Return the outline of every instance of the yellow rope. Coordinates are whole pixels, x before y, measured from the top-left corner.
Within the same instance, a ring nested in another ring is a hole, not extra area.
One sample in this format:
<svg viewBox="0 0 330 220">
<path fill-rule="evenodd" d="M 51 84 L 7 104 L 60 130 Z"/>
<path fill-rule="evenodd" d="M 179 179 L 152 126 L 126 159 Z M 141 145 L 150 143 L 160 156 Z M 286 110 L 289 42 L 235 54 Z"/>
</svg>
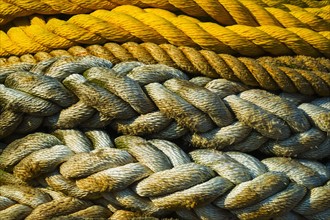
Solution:
<svg viewBox="0 0 330 220">
<path fill-rule="evenodd" d="M 295 5 L 301 7 L 316 7 L 316 8 L 324 6 L 329 5 L 329 0 L 319 0 L 321 1 L 315 0 L 261 0 L 265 5 L 273 7 L 285 7 L 286 4 L 290 4 Z"/>
<path fill-rule="evenodd" d="M 305 10 L 314 14 L 315 15 L 320 17 L 328 22 L 330 22 L 330 5 L 320 8 L 307 8 L 303 10 Z"/>
<path fill-rule="evenodd" d="M 19 55 L 41 51 L 48 51 L 55 49 L 67 48 L 75 44 L 91 44 L 104 43 L 107 41 L 119 42 L 120 43 L 129 41 L 142 42 L 152 42 L 157 44 L 166 43 L 170 43 L 176 46 L 188 46 L 199 48 L 212 50 L 218 53 L 237 54 L 255 57 L 270 54 L 276 56 L 297 54 L 311 56 L 315 57 L 322 56 L 330 57 L 330 46 L 329 31 L 315 32 L 306 28 L 283 28 L 276 26 L 267 26 L 253 27 L 241 25 L 236 25 L 223 27 L 215 23 L 207 22 L 201 22 L 196 19 L 185 16 L 177 16 L 168 11 L 157 9 L 146 9 L 144 10 L 134 6 L 120 6 L 110 11 L 102 10 L 98 10 L 90 14 L 82 14 L 73 16 L 67 21 L 62 20 L 55 18 L 50 19 L 45 25 L 39 25 L 34 21 L 30 26 L 14 27 L 10 28 L 6 33 L 0 30 L 0 39 L 1 43 L 0 52 L 0 56 Z"/>
<path fill-rule="evenodd" d="M 297 12 L 289 10 L 294 6 L 285 5 L 285 9 L 264 7 L 268 5 L 275 5 L 270 2 L 265 0 L 266 4 L 261 1 L 241 0 L 159 0 L 155 1 L 145 0 L 136 1 L 120 0 L 103 1 L 81 0 L 21 0 L 17 1 L 11 0 L 0 0 L 0 25 L 6 23 L 16 17 L 30 15 L 35 13 L 44 14 L 57 14 L 61 13 L 68 14 L 78 14 L 87 13 L 97 9 L 112 9 L 119 5 L 130 4 L 145 7 L 155 7 L 172 11 L 180 10 L 188 15 L 199 18 L 205 18 L 209 17 L 223 25 L 228 25 L 239 24 L 252 26 L 265 25 L 276 25 L 286 27 L 307 27 L 317 31 L 330 31 L 330 26 L 329 21 L 324 20 L 322 16 L 317 16 L 324 13 L 317 10 L 300 10 Z M 318 6 L 327 5 L 317 1 L 309 1 L 313 3 L 308 5 Z M 274 6 L 279 7 L 285 3 L 293 3 L 290 1 L 282 1 Z M 300 3 L 298 0 L 298 5 L 307 5 Z"/>
</svg>

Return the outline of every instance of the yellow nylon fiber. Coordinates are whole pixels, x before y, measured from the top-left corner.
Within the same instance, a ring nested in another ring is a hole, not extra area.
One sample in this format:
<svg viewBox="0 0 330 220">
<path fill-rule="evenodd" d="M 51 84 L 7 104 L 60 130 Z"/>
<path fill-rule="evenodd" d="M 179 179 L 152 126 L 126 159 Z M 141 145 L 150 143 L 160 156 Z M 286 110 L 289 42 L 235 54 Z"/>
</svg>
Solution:
<svg viewBox="0 0 330 220">
<path fill-rule="evenodd" d="M 222 23 L 228 25 L 232 25 L 236 24 L 235 20 L 233 18 L 230 14 L 222 4 L 221 3 L 220 5 L 218 0 L 207 0 L 209 1 L 203 0 L 195 0 L 196 3 L 206 12 L 213 18 L 217 21 L 222 21 Z"/>
<path fill-rule="evenodd" d="M 111 11 L 103 10 L 98 10 L 90 14 L 84 14 L 72 16 L 68 21 L 52 18 L 48 20 L 45 26 L 42 21 L 39 28 L 35 27 L 23 28 L 14 27 L 9 29 L 6 35 L 3 31 L 1 37 L 1 56 L 6 56 L 10 54 L 18 55 L 28 53 L 35 53 L 42 50 L 47 51 L 56 47 L 67 48 L 73 44 L 96 44 L 105 43 L 106 41 L 121 42 L 133 41 L 138 42 L 151 42 L 159 44 L 168 42 L 176 46 L 189 46 L 201 49 L 208 49 L 219 53 L 238 54 L 245 56 L 261 56 L 269 54 L 274 55 L 288 55 L 297 54 L 313 56 L 330 56 L 330 42 L 328 38 L 324 36 L 327 31 L 322 31 L 322 34 L 306 28 L 284 28 L 277 26 L 269 26 L 265 25 L 257 27 L 253 27 L 241 25 L 235 25 L 224 27 L 215 23 L 209 22 L 201 22 L 195 18 L 184 16 L 178 16 L 168 11 L 160 9 L 141 9 L 135 6 L 120 6 Z M 55 37 L 54 35 L 58 36 L 58 42 L 54 42 Z M 42 36 L 49 40 L 47 42 Z M 33 29 L 38 33 L 33 33 Z"/>
<path fill-rule="evenodd" d="M 319 32 L 319 34 L 323 36 L 327 39 L 330 40 L 330 31 L 326 31 L 324 32 Z"/>
<path fill-rule="evenodd" d="M 305 10 L 317 16 L 318 16 L 328 22 L 330 22 L 330 5 L 326 6 L 325 6 L 321 8 L 307 8 L 303 10 Z"/>
<path fill-rule="evenodd" d="M 258 26 L 258 22 L 256 22 L 253 16 L 250 11 L 245 8 L 243 4 L 239 3 L 241 2 L 237 0 L 219 0 L 220 3 L 224 6 L 227 11 L 232 12 L 231 15 L 238 24 L 249 25 L 254 26 Z"/>
<path fill-rule="evenodd" d="M 274 39 L 264 32 L 258 29 L 256 29 L 252 27 L 240 25 L 234 25 L 227 28 L 229 29 L 252 41 L 253 42 L 258 45 L 262 45 L 262 48 L 266 51 L 270 53 L 277 54 L 289 54 L 293 52 L 286 46 L 279 41 Z"/>
<path fill-rule="evenodd" d="M 289 16 L 292 10 L 297 10 L 301 7 L 318 7 L 329 6 L 329 1 L 303 0 L 275 0 L 207 0 L 141 0 L 137 1 L 121 0 L 64 0 L 0 0 L 0 25 L 8 22 L 16 17 L 27 16 L 35 13 L 42 14 L 80 14 L 93 12 L 93 10 L 102 9 L 110 10 L 119 5 L 126 5 L 126 4 L 138 6 L 143 8 L 152 7 L 174 11 L 180 11 L 190 16 L 203 19 L 213 19 L 222 25 L 230 25 L 239 24 L 252 26 L 267 25 L 275 25 L 287 27 L 300 27 L 304 24 L 308 25 L 311 20 L 318 19 L 322 26 L 329 25 L 329 20 L 322 20 L 330 15 L 326 15 L 326 10 L 322 11 L 311 8 L 305 8 L 304 12 L 304 16 L 294 14 Z M 275 11 L 278 15 L 273 15 L 269 7 L 276 8 L 282 12 Z M 293 19 L 297 16 L 296 22 L 285 21 L 287 19 Z M 287 26 L 284 24 L 294 24 L 297 26 Z M 325 30 L 316 30 L 320 32 Z"/>
<path fill-rule="evenodd" d="M 71 41 L 45 30 L 45 29 L 37 25 L 32 25 L 24 29 L 25 34 L 35 41 L 40 43 L 48 48 L 57 49 L 64 49 L 75 45 L 75 43 Z"/>
<path fill-rule="evenodd" d="M 290 4 L 295 5 L 301 7 L 321 7 L 326 5 L 330 3 L 329 2 L 328 0 L 320 0 L 322 1 L 314 0 L 260 0 L 264 3 L 269 6 L 274 7 L 272 6 L 276 7 L 287 4 Z"/>
</svg>

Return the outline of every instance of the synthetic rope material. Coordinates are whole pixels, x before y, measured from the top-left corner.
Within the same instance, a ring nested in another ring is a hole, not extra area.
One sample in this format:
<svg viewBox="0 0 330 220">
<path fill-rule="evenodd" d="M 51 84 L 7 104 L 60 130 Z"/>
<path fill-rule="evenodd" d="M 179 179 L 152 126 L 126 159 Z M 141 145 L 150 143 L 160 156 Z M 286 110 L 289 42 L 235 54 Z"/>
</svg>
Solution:
<svg viewBox="0 0 330 220">
<path fill-rule="evenodd" d="M 2 70 L 0 77 L 0 99 L 1 103 L 0 138 L 15 133 L 29 133 L 42 126 L 53 128 L 100 128 L 110 125 L 120 133 L 170 139 L 184 137 L 197 147 L 245 151 L 251 151 L 259 148 L 267 154 L 319 159 L 329 155 L 330 101 L 328 97 L 318 98 L 296 94 L 285 94 L 275 95 L 263 90 L 253 89 L 243 84 L 220 79 L 201 77 L 194 78 L 189 81 L 187 76 L 179 70 L 161 64 L 147 65 L 137 62 L 119 63 L 111 69 L 112 65 L 109 61 L 93 57 L 86 56 L 76 59 L 69 57 L 55 58 L 41 62 L 32 67 L 28 64 Z M 329 85 L 319 77 L 311 85 L 318 94 L 329 96 Z M 255 78 L 246 78 L 251 84 Z M 292 69 L 284 68 L 290 73 Z M 309 84 L 298 84 L 305 87 Z M 323 83 L 324 87 L 319 86 Z"/>
<path fill-rule="evenodd" d="M 299 56 L 291 57 L 287 56 L 274 58 L 268 57 L 262 57 L 258 59 L 253 59 L 245 57 L 238 58 L 228 55 L 220 54 L 207 50 L 199 50 L 189 47 L 178 47 L 168 44 L 157 45 L 152 43 L 145 43 L 139 44 L 132 42 L 128 42 L 121 45 L 113 43 L 108 43 L 103 46 L 98 45 L 94 45 L 84 48 L 80 46 L 74 46 L 67 50 L 55 50 L 49 53 L 43 52 L 39 52 L 34 55 L 28 54 L 18 57 L 12 56 L 12 57 L 0 59 L 0 65 L 6 66 L 21 63 L 21 62 L 35 64 L 39 62 L 53 57 L 64 56 L 84 56 L 91 55 L 103 58 L 108 60 L 115 64 L 127 61 L 138 61 L 147 64 L 162 64 L 177 68 L 193 76 L 198 75 L 202 75 L 213 78 L 222 78 L 234 81 L 239 81 L 245 84 L 260 87 L 267 90 L 281 90 L 287 92 L 298 92 L 304 94 L 311 94 L 326 95 L 318 92 L 326 89 L 330 83 L 329 75 L 330 71 L 330 60 L 325 58 L 315 58 L 303 56 Z M 323 82 L 318 84 L 317 86 L 324 89 L 315 90 L 313 86 L 319 77 L 328 85 L 326 86 Z M 24 64 L 20 64 L 25 66 L 27 71 L 32 67 Z M 253 85 L 250 81 L 253 77 Z"/>
<path fill-rule="evenodd" d="M 296 54 L 316 57 L 323 56 L 330 57 L 330 31 L 316 32 L 307 28 L 284 28 L 276 26 L 264 25 L 257 27 L 252 27 L 244 25 L 235 25 L 223 27 L 215 23 L 207 22 L 201 22 L 194 18 L 186 16 L 177 16 L 167 11 L 159 9 L 146 9 L 144 10 L 134 6 L 120 6 L 110 11 L 102 10 L 98 10 L 90 14 L 82 14 L 73 16 L 67 21 L 62 20 L 55 18 L 50 19 L 45 25 L 40 25 L 32 24 L 28 26 L 12 27 L 6 32 L 0 31 L 1 48 L 0 49 L 0 56 L 19 55 L 30 53 L 36 53 L 40 51 L 49 51 L 52 49 L 63 49 L 68 48 L 77 44 L 89 44 L 104 43 L 108 41 L 123 43 L 128 41 L 141 42 L 152 42 L 157 44 L 166 43 L 170 43 L 176 46 L 188 46 L 211 50 L 218 53 L 235 54 L 255 57 L 269 54 L 273 56 L 288 55 Z"/>
<path fill-rule="evenodd" d="M 319 31 L 324 31 L 329 30 L 329 23 L 321 17 L 317 16 L 318 11 L 308 8 L 302 8 L 295 6 L 286 5 L 283 7 L 282 3 L 275 5 L 277 7 L 264 7 L 268 5 L 260 1 L 240 0 L 166 0 L 149 1 L 147 0 L 135 1 L 120 1 L 116 0 L 106 1 L 87 1 L 79 0 L 69 1 L 65 0 L 55 1 L 42 0 L 24 1 L 14 1 L 2 0 L 0 10 L 0 25 L 6 23 L 16 17 L 27 16 L 35 13 L 40 14 L 83 14 L 91 12 L 98 9 L 105 9 L 110 10 L 119 5 L 134 5 L 142 7 L 153 7 L 173 11 L 180 11 L 192 17 L 204 19 L 211 18 L 220 24 L 225 25 L 241 24 L 250 26 L 267 25 L 272 25 L 288 27 L 307 27 Z M 313 7 L 318 8 L 329 5 L 324 3 L 324 2 L 316 6 L 316 3 Z M 298 3 L 298 5 L 307 6 Z"/>
<path fill-rule="evenodd" d="M 251 219 L 268 219 L 276 217 L 280 219 L 300 218 L 304 217 L 310 219 L 328 219 L 330 215 L 330 174 L 325 165 L 318 162 L 306 160 L 297 160 L 281 157 L 268 158 L 261 161 L 252 156 L 237 152 L 229 152 L 225 153 L 214 150 L 196 150 L 186 154 L 176 145 L 168 141 L 156 139 L 147 141 L 139 137 L 131 136 L 121 136 L 115 139 L 115 149 L 106 131 L 89 131 L 85 134 L 78 130 L 57 130 L 53 135 L 41 133 L 31 134 L 8 145 L 0 157 L 0 168 L 12 173 L 17 178 L 47 187 L 75 198 L 74 201 L 87 200 L 104 205 L 113 212 L 119 209 L 134 210 L 148 216 L 167 216 L 174 212 L 182 219 L 231 219 L 235 217 L 246 220 Z M 27 219 L 37 219 L 41 217 L 50 217 L 56 210 L 47 211 L 48 203 L 39 206 L 41 202 L 30 199 L 28 205 L 34 210 L 27 213 Z M 12 186 L 0 186 L 0 198 L 7 198 L 25 204 L 17 195 L 18 189 Z M 3 213 L 16 214 L 9 208 L 5 207 Z M 62 215 L 63 211 L 56 214 Z"/>
</svg>

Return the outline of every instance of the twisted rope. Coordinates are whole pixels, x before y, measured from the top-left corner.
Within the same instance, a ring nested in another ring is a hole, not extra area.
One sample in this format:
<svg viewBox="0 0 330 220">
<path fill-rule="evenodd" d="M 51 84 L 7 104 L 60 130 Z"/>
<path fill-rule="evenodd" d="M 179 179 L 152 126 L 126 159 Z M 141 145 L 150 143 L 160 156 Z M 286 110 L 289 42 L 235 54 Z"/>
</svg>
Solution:
<svg viewBox="0 0 330 220">
<path fill-rule="evenodd" d="M 264 57 L 257 59 L 252 59 L 244 57 L 238 58 L 229 55 L 217 54 L 213 51 L 203 50 L 198 51 L 190 47 L 178 47 L 168 44 L 157 45 L 152 43 L 144 43 L 140 44 L 129 42 L 121 45 L 113 43 L 108 43 L 103 46 L 98 45 L 94 45 L 84 48 L 80 46 L 74 46 L 67 50 L 56 50 L 49 53 L 43 52 L 39 52 L 33 56 L 29 54 L 18 57 L 12 57 L 0 59 L 0 64 L 7 66 L 22 62 L 34 64 L 53 57 L 64 56 L 82 56 L 93 55 L 110 61 L 115 64 L 126 61 L 138 61 L 147 64 L 155 64 L 159 63 L 183 70 L 183 71 L 192 75 L 203 75 L 214 78 L 222 78 L 234 81 L 239 81 L 248 85 L 260 87 L 267 90 L 280 90 L 291 93 L 296 92 L 304 94 L 310 94 L 327 95 L 327 93 L 320 93 L 320 91 L 327 91 L 330 81 L 329 77 L 330 67 L 330 63 L 329 59 L 321 58 L 314 58 L 302 56 L 290 57 L 277 57 L 279 58 Z M 26 71 L 33 67 L 23 64 L 21 65 L 25 65 Z M 321 83 L 316 83 L 321 79 Z M 316 84 L 318 89 L 314 89 Z"/>
<path fill-rule="evenodd" d="M 314 0 L 275 0 L 277 1 L 271 0 L 261 0 L 263 3 L 269 6 L 274 7 L 287 7 L 287 4 L 295 5 L 301 7 L 313 7 L 318 8 L 320 7 L 329 5 L 329 1 L 327 0 L 316 1 Z"/>
<path fill-rule="evenodd" d="M 241 0 L 222 0 L 218 1 L 212 0 L 198 0 L 194 1 L 190 0 L 181 1 L 175 0 L 165 0 L 152 2 L 144 0 L 140 1 L 118 1 L 114 0 L 110 1 L 81 1 L 83 0 L 67 1 L 63 0 L 59 1 L 51 1 L 41 0 L 37 1 L 3 1 L 0 10 L 0 25 L 6 23 L 16 17 L 27 16 L 35 13 L 42 14 L 82 14 L 91 12 L 98 9 L 105 9 L 110 10 L 119 5 L 134 5 L 142 7 L 153 7 L 173 11 L 180 11 L 195 18 L 211 18 L 219 23 L 223 25 L 230 25 L 239 24 L 251 26 L 266 25 L 272 25 L 288 27 L 308 27 L 318 31 L 329 31 L 329 23 L 316 15 L 318 11 L 312 10 L 303 10 L 296 6 L 294 7 L 294 11 L 287 11 L 288 6 L 281 7 L 283 3 L 274 5 L 279 8 L 269 7 L 261 1 L 258 2 Z M 313 7 L 327 6 L 328 4 L 317 2 Z M 299 5 L 305 7 L 306 5 L 298 4 Z"/>
<path fill-rule="evenodd" d="M 147 141 L 139 137 L 131 136 L 122 136 L 115 139 L 116 148 L 112 148 L 112 142 L 105 132 L 99 131 L 92 131 L 87 135 L 77 130 L 60 130 L 55 132 L 55 136 L 49 134 L 39 133 L 31 134 L 8 145 L 0 157 L 0 167 L 10 172 L 17 178 L 26 181 L 36 180 L 51 189 L 79 199 L 87 199 L 105 205 L 113 212 L 119 209 L 133 210 L 152 216 L 166 216 L 174 211 L 182 219 L 231 219 L 235 216 L 241 219 L 248 219 L 280 217 L 304 217 L 314 219 L 329 219 L 330 197 L 330 172 L 324 165 L 318 162 L 306 160 L 296 160 L 280 157 L 267 158 L 261 161 L 247 154 L 236 152 L 223 153 L 215 150 L 196 150 L 187 155 L 176 145 L 168 141 L 156 139 Z M 38 206 L 32 212 L 27 219 L 35 219 L 41 213 L 48 216 L 52 214 Z M 0 195 L 12 199 L 13 192 L 1 185 Z M 79 149 L 75 148 L 82 145 L 86 146 Z M 35 200 L 29 200 L 31 204 Z M 73 141 L 70 137 L 77 139 Z"/>
<path fill-rule="evenodd" d="M 98 10 L 90 14 L 82 14 L 73 16 L 67 21 L 54 18 L 50 19 L 45 25 L 38 25 L 34 24 L 24 27 L 12 27 L 6 32 L 0 30 L 1 45 L 0 52 L 0 56 L 19 55 L 62 48 L 68 48 L 76 44 L 89 44 L 104 43 L 107 41 L 118 42 L 120 43 L 129 41 L 144 42 L 151 42 L 159 44 L 168 42 L 176 46 L 188 46 L 199 48 L 212 50 L 218 53 L 235 54 L 254 57 L 269 54 L 274 56 L 295 54 L 306 55 L 316 57 L 323 56 L 330 57 L 330 52 L 329 31 L 316 32 L 306 28 L 283 28 L 274 26 L 264 25 L 257 27 L 253 27 L 242 25 L 235 25 L 223 27 L 215 23 L 207 22 L 201 22 L 196 19 L 185 16 L 177 16 L 167 11 L 159 9 L 146 9 L 144 10 L 134 6 L 121 6 L 110 11 L 102 10 Z"/>
<path fill-rule="evenodd" d="M 317 16 L 320 17 L 325 20 L 330 21 L 330 14 L 328 12 L 330 9 L 330 5 L 326 5 L 328 6 L 325 6 L 321 8 L 306 8 L 305 10 L 312 13 Z"/>
<path fill-rule="evenodd" d="M 111 69 L 112 65 L 109 61 L 93 57 L 83 57 L 75 60 L 71 57 L 47 60 L 34 66 L 27 65 L 30 72 L 25 71 L 26 65 L 21 65 L 13 68 L 3 69 L 0 79 L 4 84 L 0 86 L 0 101 L 2 109 L 0 117 L 0 137 L 4 137 L 14 133 L 29 133 L 42 126 L 53 128 L 74 128 L 78 127 L 93 128 L 101 128 L 109 125 L 120 133 L 168 139 L 175 139 L 184 137 L 197 147 L 245 151 L 251 151 L 259 148 L 266 153 L 284 156 L 295 156 L 305 158 L 323 158 L 330 154 L 329 149 L 329 101 L 328 97 L 312 99 L 308 97 L 295 94 L 282 94 L 278 96 L 263 90 L 252 89 L 242 84 L 220 79 L 213 80 L 209 78 L 201 77 L 188 80 L 187 76 L 179 70 L 161 64 L 147 65 L 137 62 L 120 63 Z M 324 86 L 327 90 L 318 92 L 322 94 L 329 94 L 329 88 Z M 315 86 L 316 91 L 322 87 Z"/>
</svg>

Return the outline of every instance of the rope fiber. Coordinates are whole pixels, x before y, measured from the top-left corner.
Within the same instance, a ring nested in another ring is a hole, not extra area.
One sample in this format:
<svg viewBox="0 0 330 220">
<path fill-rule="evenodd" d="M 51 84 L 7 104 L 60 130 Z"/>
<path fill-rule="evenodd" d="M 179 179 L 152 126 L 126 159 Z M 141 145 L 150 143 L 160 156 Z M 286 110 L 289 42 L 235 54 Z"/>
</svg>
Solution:
<svg viewBox="0 0 330 220">
<path fill-rule="evenodd" d="M 112 68 L 112 63 L 100 58 L 84 56 L 77 59 L 70 57 L 53 58 L 32 66 L 27 64 L 1 70 L 0 78 L 0 98 L 1 104 L 0 137 L 4 138 L 13 133 L 29 133 L 40 127 L 59 128 L 101 128 L 109 125 L 120 133 L 145 136 L 152 138 L 170 139 L 184 138 L 197 147 L 244 151 L 248 152 L 259 148 L 265 153 L 272 155 L 319 159 L 330 155 L 329 148 L 330 114 L 329 97 L 318 98 L 295 94 L 273 94 L 264 90 L 255 89 L 237 82 L 233 82 L 223 79 L 213 79 L 205 77 L 199 77 L 188 80 L 188 76 L 177 69 L 160 64 L 146 65 L 137 61 L 120 63 Z M 324 92 L 329 95 L 329 84 L 327 86 Z"/>
</svg>

